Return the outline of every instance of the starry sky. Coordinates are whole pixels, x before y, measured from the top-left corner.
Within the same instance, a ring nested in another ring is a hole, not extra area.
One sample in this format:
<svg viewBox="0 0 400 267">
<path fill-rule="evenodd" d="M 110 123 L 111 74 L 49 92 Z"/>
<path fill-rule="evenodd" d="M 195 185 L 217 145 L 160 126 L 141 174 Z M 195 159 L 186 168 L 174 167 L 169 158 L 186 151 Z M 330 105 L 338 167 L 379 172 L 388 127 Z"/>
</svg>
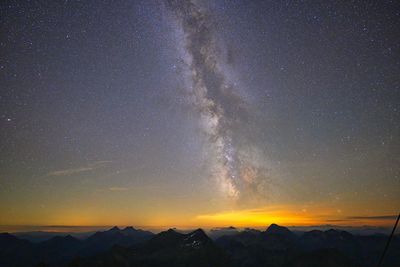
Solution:
<svg viewBox="0 0 400 267">
<path fill-rule="evenodd" d="M 288 225 L 391 225 L 400 208 L 400 17 L 400 4 L 396 1 L 350 1 L 338 3 L 331 1 L 249 1 L 227 0 L 205 1 L 185 0 L 66 1 L 1 1 L 0 9 L 0 226 L 37 225 L 87 226 L 102 225 L 129 225 L 149 227 L 236 226 L 262 226 L 273 222 Z"/>
</svg>

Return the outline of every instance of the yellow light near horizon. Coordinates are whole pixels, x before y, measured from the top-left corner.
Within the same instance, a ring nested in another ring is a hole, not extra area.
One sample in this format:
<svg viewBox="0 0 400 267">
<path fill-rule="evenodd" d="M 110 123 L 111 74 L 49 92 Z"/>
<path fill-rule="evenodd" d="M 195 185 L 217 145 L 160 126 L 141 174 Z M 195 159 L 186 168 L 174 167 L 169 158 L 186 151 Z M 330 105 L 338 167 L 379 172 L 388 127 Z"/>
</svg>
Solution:
<svg viewBox="0 0 400 267">
<path fill-rule="evenodd" d="M 116 226 L 132 226 L 144 229 L 153 229 L 162 230 L 175 227 L 181 229 L 206 228 L 233 226 L 238 227 L 263 228 L 273 223 L 285 226 L 314 226 L 318 225 L 361 226 L 366 225 L 387 227 L 393 225 L 393 220 L 387 219 L 380 219 L 379 216 L 390 215 L 389 212 L 375 214 L 371 217 L 366 214 L 357 213 L 360 207 L 355 205 L 340 209 L 335 205 L 328 203 L 308 204 L 310 205 L 291 204 L 271 205 L 257 208 L 240 210 L 217 210 L 197 214 L 192 210 L 166 208 L 162 206 L 150 210 L 146 209 L 126 209 L 116 205 L 99 207 L 100 204 L 84 206 L 80 208 L 74 207 L 61 207 L 59 211 L 45 210 L 33 210 L 29 213 L 16 213 L 12 214 L 0 210 L 1 217 L 7 219 L 0 222 L 4 227 L 17 226 L 21 228 L 29 226 L 44 226 L 55 225 L 59 227 L 79 227 Z M 360 217 L 354 217 L 356 213 Z"/>
<path fill-rule="evenodd" d="M 359 226 L 363 225 L 378 226 L 390 226 L 393 222 L 389 220 L 368 218 L 368 215 L 365 218 L 351 219 L 348 215 L 340 214 L 331 209 L 317 208 L 318 207 L 313 208 L 313 212 L 309 212 L 305 209 L 299 209 L 298 207 L 289 205 L 285 207 L 281 206 L 249 210 L 241 210 L 229 211 L 212 214 L 206 214 L 197 216 L 195 220 L 198 224 L 213 227 L 221 227 L 230 225 L 240 227 L 264 227 L 274 223 L 287 226 L 305 226 L 328 225 L 332 224 L 342 226 Z"/>
<path fill-rule="evenodd" d="M 297 213 L 280 211 L 256 210 L 243 210 L 241 211 L 236 211 L 224 212 L 215 214 L 203 215 L 199 215 L 196 219 L 202 224 L 206 224 L 218 226 L 230 225 L 241 226 L 263 226 L 268 225 L 274 223 L 286 225 L 307 225 L 320 223 L 321 221 L 316 218 Z"/>
</svg>

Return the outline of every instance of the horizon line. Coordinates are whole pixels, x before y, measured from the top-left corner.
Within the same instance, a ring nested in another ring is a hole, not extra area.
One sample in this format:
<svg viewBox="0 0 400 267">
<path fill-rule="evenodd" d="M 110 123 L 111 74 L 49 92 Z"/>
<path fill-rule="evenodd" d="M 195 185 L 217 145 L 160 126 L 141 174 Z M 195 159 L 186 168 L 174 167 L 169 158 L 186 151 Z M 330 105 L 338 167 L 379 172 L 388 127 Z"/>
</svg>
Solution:
<svg viewBox="0 0 400 267">
<path fill-rule="evenodd" d="M 216 229 L 226 229 L 230 227 L 234 227 L 236 229 L 262 229 L 267 228 L 271 225 L 277 223 L 270 223 L 272 224 L 261 226 L 236 226 L 234 225 L 218 226 L 151 226 L 152 225 L 147 226 L 131 225 L 133 224 L 127 225 L 123 224 L 119 225 L 30 225 L 26 224 L 22 225 L 0 225 L 0 232 L 2 231 L 1 228 L 12 228 L 5 231 L 8 232 L 53 232 L 50 229 L 56 230 L 61 230 L 60 232 L 67 232 L 66 230 L 70 229 L 83 230 L 86 228 L 87 232 L 98 230 L 103 230 L 110 229 L 114 227 L 122 228 L 131 227 L 138 229 L 148 230 L 177 229 L 187 230 L 194 229 L 207 229 L 211 230 Z M 389 229 L 392 227 L 390 225 L 386 226 L 380 225 L 357 225 L 359 226 L 351 225 L 323 224 L 305 225 L 294 225 L 276 224 L 288 228 L 301 228 L 305 229 L 312 228 L 339 228 L 358 229 L 364 228 L 381 229 Z M 85 231 L 76 231 L 76 233 L 83 232 Z M 47 231 L 44 228 L 51 228 Z M 34 228 L 32 229 L 22 229 L 24 228 Z M 21 228 L 17 229 L 10 230 L 13 228 Z M 61 229 L 64 228 L 64 231 Z"/>
</svg>

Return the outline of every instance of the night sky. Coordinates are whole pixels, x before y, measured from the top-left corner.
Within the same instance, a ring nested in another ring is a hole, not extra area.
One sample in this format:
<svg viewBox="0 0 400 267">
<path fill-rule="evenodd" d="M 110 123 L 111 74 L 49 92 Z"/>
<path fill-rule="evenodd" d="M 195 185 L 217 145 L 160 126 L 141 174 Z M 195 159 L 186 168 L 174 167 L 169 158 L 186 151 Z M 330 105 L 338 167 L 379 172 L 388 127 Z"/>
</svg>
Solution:
<svg viewBox="0 0 400 267">
<path fill-rule="evenodd" d="M 400 6 L 397 1 L 349 1 L 338 3 L 334 1 L 174 1 L 0 1 L 0 225 L 127 225 L 155 227 L 229 226 L 262 226 L 273 222 L 288 225 L 390 225 L 400 209 Z"/>
</svg>

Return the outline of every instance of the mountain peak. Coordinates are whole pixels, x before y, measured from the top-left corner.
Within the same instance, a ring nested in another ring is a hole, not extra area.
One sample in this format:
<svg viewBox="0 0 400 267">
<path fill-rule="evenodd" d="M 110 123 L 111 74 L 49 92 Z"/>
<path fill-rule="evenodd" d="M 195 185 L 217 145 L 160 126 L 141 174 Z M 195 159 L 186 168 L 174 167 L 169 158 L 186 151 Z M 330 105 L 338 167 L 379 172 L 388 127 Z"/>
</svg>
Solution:
<svg viewBox="0 0 400 267">
<path fill-rule="evenodd" d="M 326 231 L 325 230 L 325 234 L 329 236 L 334 236 L 342 238 L 352 238 L 353 236 L 352 234 L 346 231 L 343 231 L 334 229 L 330 229 Z"/>
<path fill-rule="evenodd" d="M 200 228 L 195 230 L 194 231 L 187 234 L 185 239 L 188 240 L 206 241 L 210 240 L 209 239 L 209 238 L 205 232 L 201 229 Z"/>
<path fill-rule="evenodd" d="M 132 233 L 138 231 L 136 229 L 131 226 L 127 226 L 129 227 L 126 227 L 121 231 L 127 233 Z"/>
<path fill-rule="evenodd" d="M 200 237 L 202 238 L 205 237 L 209 238 L 208 237 L 204 231 L 205 230 L 203 230 L 200 228 L 197 229 L 187 235 L 193 236 Z"/>
<path fill-rule="evenodd" d="M 80 242 L 80 240 L 76 238 L 69 234 L 68 235 L 64 237 L 64 240 L 68 242 Z"/>
<path fill-rule="evenodd" d="M 155 236 L 156 238 L 159 237 L 168 237 L 166 238 L 179 236 L 183 235 L 179 233 L 178 232 L 171 228 L 165 231 L 163 231 L 159 233 Z"/>
<path fill-rule="evenodd" d="M 184 239 L 183 242 L 183 246 L 187 247 L 189 246 L 196 249 L 202 246 L 204 244 L 211 240 L 209 238 L 203 230 L 199 228 L 190 233 L 186 234 Z"/>
<path fill-rule="evenodd" d="M 109 231 L 113 231 L 113 232 L 117 231 L 121 231 L 119 230 L 121 229 L 116 226 L 112 227 Z"/>
<path fill-rule="evenodd" d="M 280 226 L 276 224 L 272 224 L 266 229 L 265 233 L 268 234 L 273 234 L 286 235 L 290 235 L 294 234 L 287 228 L 282 226 Z"/>
</svg>

